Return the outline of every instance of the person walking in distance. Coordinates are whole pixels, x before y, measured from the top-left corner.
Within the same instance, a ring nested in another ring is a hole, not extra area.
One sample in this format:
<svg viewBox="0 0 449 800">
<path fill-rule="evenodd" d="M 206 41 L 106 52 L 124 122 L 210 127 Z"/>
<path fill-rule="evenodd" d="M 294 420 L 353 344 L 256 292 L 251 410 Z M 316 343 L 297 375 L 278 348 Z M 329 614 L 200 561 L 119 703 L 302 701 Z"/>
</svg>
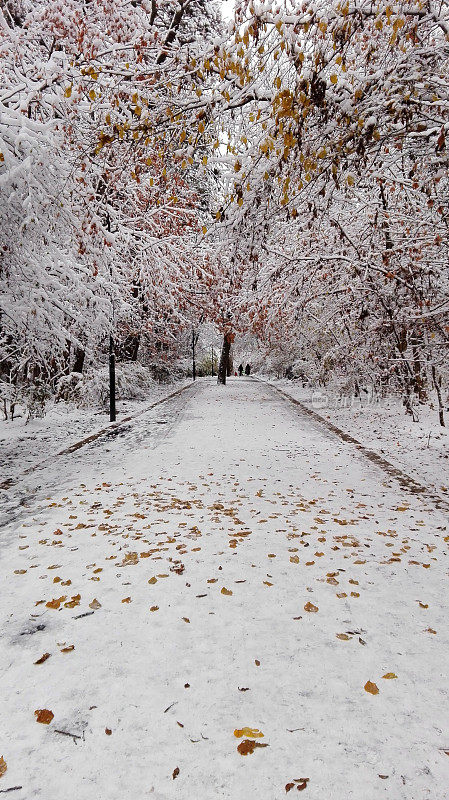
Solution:
<svg viewBox="0 0 449 800">
<path fill-rule="evenodd" d="M 247 363 L 245 369 L 245 375 L 248 376 L 250 375 L 251 368 L 249 363 Z"/>
<path fill-rule="evenodd" d="M 238 368 L 238 372 L 239 376 L 242 376 L 243 372 L 243 366 L 241 363 Z"/>
</svg>

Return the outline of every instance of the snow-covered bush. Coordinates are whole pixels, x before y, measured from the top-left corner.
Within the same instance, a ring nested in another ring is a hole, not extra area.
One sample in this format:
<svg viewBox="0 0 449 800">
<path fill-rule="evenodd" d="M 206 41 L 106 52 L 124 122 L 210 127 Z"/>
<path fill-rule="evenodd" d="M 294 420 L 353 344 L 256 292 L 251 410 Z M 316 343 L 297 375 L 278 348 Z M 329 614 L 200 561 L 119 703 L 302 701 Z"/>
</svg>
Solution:
<svg viewBox="0 0 449 800">
<path fill-rule="evenodd" d="M 50 386 L 46 381 L 36 381 L 32 384 L 25 385 L 19 388 L 18 393 L 19 398 L 25 409 L 28 420 L 38 418 L 44 417 L 47 403 L 52 397 Z"/>
<path fill-rule="evenodd" d="M 55 402 L 62 400 L 67 401 L 76 399 L 79 384 L 83 379 L 82 373 L 78 372 L 72 372 L 67 375 L 64 375 L 58 380 L 56 390 Z"/>
<path fill-rule="evenodd" d="M 149 369 L 136 362 L 125 362 L 116 365 L 116 394 L 117 400 L 144 400 L 150 397 L 152 388 L 156 382 L 152 376 Z M 73 389 L 73 398 L 79 407 L 106 406 L 109 401 L 109 369 L 107 365 L 97 369 L 87 371 Z"/>
</svg>

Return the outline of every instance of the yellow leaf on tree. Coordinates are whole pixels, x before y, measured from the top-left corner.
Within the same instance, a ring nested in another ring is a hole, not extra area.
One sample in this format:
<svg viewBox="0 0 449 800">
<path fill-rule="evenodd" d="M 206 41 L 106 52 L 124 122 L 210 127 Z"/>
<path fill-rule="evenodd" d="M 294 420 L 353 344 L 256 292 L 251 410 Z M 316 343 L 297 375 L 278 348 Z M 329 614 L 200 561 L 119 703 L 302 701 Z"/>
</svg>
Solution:
<svg viewBox="0 0 449 800">
<path fill-rule="evenodd" d="M 240 729 L 234 729 L 234 736 L 237 738 L 244 738 L 242 737 L 251 738 L 263 738 L 264 734 L 258 729 L 254 729 L 247 727 Z"/>
<path fill-rule="evenodd" d="M 379 690 L 376 684 L 368 680 L 364 687 L 365 691 L 373 695 L 377 695 L 379 692 Z"/>
<path fill-rule="evenodd" d="M 338 79 L 336 74 L 334 72 L 332 75 L 331 73 L 330 79 L 331 83 L 335 85 L 337 83 Z"/>
</svg>

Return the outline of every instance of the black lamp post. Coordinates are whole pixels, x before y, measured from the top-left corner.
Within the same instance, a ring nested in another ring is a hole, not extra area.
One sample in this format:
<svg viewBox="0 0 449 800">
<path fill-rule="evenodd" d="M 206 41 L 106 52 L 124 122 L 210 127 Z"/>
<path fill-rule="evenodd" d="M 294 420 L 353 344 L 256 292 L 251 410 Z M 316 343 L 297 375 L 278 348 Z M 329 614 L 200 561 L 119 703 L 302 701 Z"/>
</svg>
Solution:
<svg viewBox="0 0 449 800">
<path fill-rule="evenodd" d="M 116 422 L 116 397 L 115 374 L 115 346 L 112 332 L 109 338 L 109 398 L 110 418 L 110 422 Z M 106 216 L 106 223 L 108 232 L 111 232 L 111 222 L 109 212 L 107 209 Z M 112 325 L 114 325 L 114 300 L 112 296 L 111 300 L 112 304 Z M 110 270 L 111 282 L 112 280 L 112 264 Z"/>
<path fill-rule="evenodd" d="M 110 422 L 116 422 L 116 403 L 115 370 L 115 353 L 114 340 L 112 335 L 110 335 L 109 350 L 109 378 Z"/>
</svg>

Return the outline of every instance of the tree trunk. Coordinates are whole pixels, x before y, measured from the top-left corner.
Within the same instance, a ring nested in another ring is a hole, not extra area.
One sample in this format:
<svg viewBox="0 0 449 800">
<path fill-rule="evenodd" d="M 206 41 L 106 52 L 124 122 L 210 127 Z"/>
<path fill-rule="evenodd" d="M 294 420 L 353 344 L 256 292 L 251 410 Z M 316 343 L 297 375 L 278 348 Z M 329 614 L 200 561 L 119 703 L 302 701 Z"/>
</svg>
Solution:
<svg viewBox="0 0 449 800">
<path fill-rule="evenodd" d="M 424 402 L 427 398 L 427 394 L 425 388 L 425 382 L 422 370 L 422 367 L 420 355 L 421 349 L 423 344 L 422 337 L 415 332 L 413 332 L 410 338 L 411 348 L 412 346 L 413 362 L 414 390 L 418 397 L 420 402 Z"/>
<path fill-rule="evenodd" d="M 85 352 L 83 348 L 77 347 L 75 351 L 75 358 L 72 371 L 75 372 L 82 373 L 84 364 L 85 356 Z"/>
<path fill-rule="evenodd" d="M 228 377 L 232 376 L 234 371 L 233 358 L 232 345 L 230 348 L 227 365 L 227 377 Z"/>
<path fill-rule="evenodd" d="M 121 349 L 124 360 L 127 361 L 136 362 L 139 348 L 140 344 L 140 335 L 131 335 L 127 336 L 123 344 Z"/>
<path fill-rule="evenodd" d="M 229 361 L 229 357 L 231 346 L 232 340 L 232 336 L 230 333 L 226 333 L 224 336 L 222 349 L 220 359 L 218 371 L 218 376 L 217 383 L 224 385 L 226 384 L 226 379 L 228 372 Z"/>
<path fill-rule="evenodd" d="M 439 379 L 437 377 L 436 370 L 433 364 L 431 369 L 433 382 L 437 394 L 438 402 L 438 407 L 439 421 L 441 426 L 445 427 L 444 414 L 444 407 L 442 399 L 441 388 Z"/>
</svg>

